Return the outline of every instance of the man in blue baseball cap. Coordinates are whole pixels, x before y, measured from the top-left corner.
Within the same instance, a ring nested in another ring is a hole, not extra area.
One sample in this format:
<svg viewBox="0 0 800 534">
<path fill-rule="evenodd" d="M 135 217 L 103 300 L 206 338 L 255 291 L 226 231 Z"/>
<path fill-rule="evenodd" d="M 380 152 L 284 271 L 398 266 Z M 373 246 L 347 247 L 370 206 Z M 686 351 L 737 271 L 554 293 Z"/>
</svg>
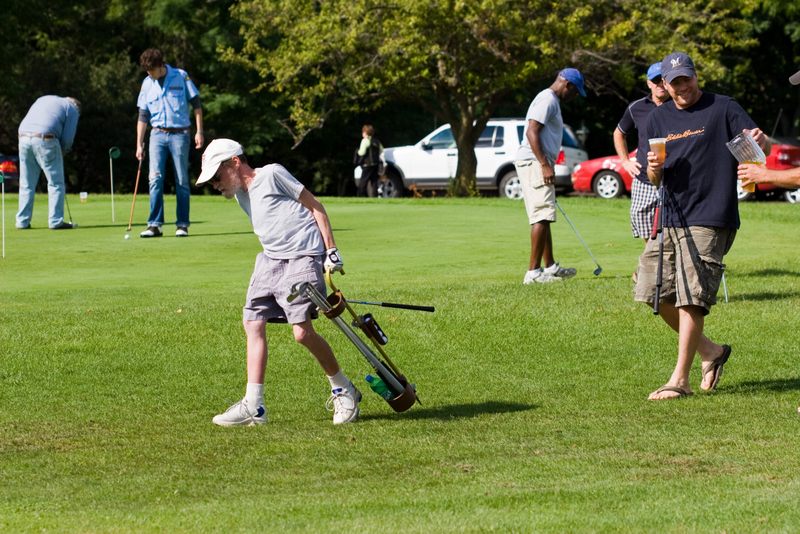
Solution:
<svg viewBox="0 0 800 534">
<path fill-rule="evenodd" d="M 674 52 L 662 60 L 661 71 L 672 100 L 653 110 L 647 118 L 647 137 L 666 139 L 666 158 L 660 159 L 653 150 L 647 153 L 647 176 L 656 187 L 662 184 L 663 206 L 660 216 L 663 221 L 663 263 L 659 262 L 659 240 L 650 240 L 639 260 L 638 277 L 634 290 L 635 300 L 654 306 L 659 269 L 663 282 L 659 300 L 660 314 L 665 323 L 678 333 L 678 354 L 675 368 L 666 384 L 649 395 L 650 401 L 692 396 L 689 375 L 696 352 L 702 358 L 702 390 L 712 390 L 716 388 L 732 350 L 730 346 L 715 343 L 704 334 L 704 319 L 714 304 L 725 267 L 723 259 L 731 247 L 740 224 L 736 184 L 738 163 L 724 145 L 739 133 L 749 133 L 767 155 L 771 149 L 770 140 L 733 98 L 700 90 L 694 63 L 686 53 Z"/>
<path fill-rule="evenodd" d="M 524 284 L 541 283 L 561 281 L 576 276 L 576 269 L 562 267 L 554 261 L 550 223 L 556 221 L 555 200 L 555 176 L 554 165 L 561 148 L 563 123 L 560 107 L 560 101 L 568 101 L 580 94 L 585 97 L 584 78 L 577 69 L 567 68 L 560 71 L 553 85 L 538 94 L 531 104 L 526 116 L 526 124 L 522 142 L 516 154 L 515 166 L 521 183 L 525 205 L 531 229 L 531 252 L 529 268 L 523 280 Z"/>
<path fill-rule="evenodd" d="M 649 145 L 646 129 L 646 120 L 650 113 L 659 106 L 670 99 L 661 75 L 661 61 L 649 66 L 647 73 L 647 84 L 650 94 L 631 103 L 626 109 L 613 134 L 615 149 L 624 169 L 634 178 L 631 189 L 631 205 L 630 212 L 633 237 L 647 240 L 651 232 L 658 196 L 657 188 L 649 180 L 644 168 Z M 629 158 L 627 138 L 633 129 L 638 133 L 637 150 L 634 160 Z"/>
</svg>

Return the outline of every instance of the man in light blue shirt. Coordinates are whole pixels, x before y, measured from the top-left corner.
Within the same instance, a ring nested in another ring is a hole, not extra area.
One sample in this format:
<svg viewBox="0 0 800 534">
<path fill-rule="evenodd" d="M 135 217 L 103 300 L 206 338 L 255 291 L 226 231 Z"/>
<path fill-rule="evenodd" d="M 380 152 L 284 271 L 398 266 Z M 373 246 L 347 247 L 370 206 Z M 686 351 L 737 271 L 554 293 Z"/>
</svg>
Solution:
<svg viewBox="0 0 800 534">
<path fill-rule="evenodd" d="M 43 169 L 48 182 L 49 210 L 48 225 L 50 229 L 72 229 L 78 225 L 63 221 L 64 200 L 66 191 L 63 161 L 63 154 L 71 150 L 77 127 L 81 106 L 79 101 L 71 97 L 63 97 L 50 95 L 41 97 L 32 105 L 18 129 L 20 166 L 19 211 L 16 217 L 16 227 L 20 229 L 30 229 L 36 185 Z"/>
<path fill-rule="evenodd" d="M 177 237 L 188 237 L 190 192 L 188 173 L 188 161 L 190 138 L 191 114 L 195 117 L 197 131 L 194 137 L 196 149 L 203 148 L 203 119 L 199 92 L 185 71 L 166 65 L 158 49 L 147 49 L 140 58 L 140 64 L 148 74 L 141 87 L 137 103 L 139 114 L 137 125 L 137 159 L 142 160 L 144 156 L 144 137 L 148 123 L 152 126 L 149 151 L 149 179 L 150 211 L 147 230 L 141 233 L 141 237 L 161 237 L 164 220 L 163 189 L 167 155 L 171 154 L 174 165 L 177 203 L 176 217 Z"/>
</svg>

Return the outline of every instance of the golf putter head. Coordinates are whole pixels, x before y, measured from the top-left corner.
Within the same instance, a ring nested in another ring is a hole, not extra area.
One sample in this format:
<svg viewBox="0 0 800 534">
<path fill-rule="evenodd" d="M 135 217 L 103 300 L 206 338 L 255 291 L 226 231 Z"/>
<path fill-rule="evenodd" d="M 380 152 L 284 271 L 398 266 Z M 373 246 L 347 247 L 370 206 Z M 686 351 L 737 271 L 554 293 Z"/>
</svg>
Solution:
<svg viewBox="0 0 800 534">
<path fill-rule="evenodd" d="M 602 272 L 602 268 L 598 266 L 598 268 L 592 273 L 596 276 L 600 276 L 598 275 Z"/>
</svg>

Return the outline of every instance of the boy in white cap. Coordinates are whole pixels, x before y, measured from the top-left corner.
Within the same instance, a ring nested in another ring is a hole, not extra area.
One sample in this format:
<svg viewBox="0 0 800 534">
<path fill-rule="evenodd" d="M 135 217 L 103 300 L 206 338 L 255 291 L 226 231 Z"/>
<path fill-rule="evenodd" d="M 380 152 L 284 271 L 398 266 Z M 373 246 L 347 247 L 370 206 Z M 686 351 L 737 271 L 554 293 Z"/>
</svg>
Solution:
<svg viewBox="0 0 800 534">
<path fill-rule="evenodd" d="M 336 247 L 327 213 L 321 203 L 281 165 L 273 164 L 256 169 L 249 167 L 240 144 L 230 139 L 215 139 L 203 154 L 202 171 L 196 185 L 209 183 L 227 199 L 234 198 L 248 215 L 264 250 L 257 257 L 243 312 L 243 322 L 247 338 L 247 387 L 245 397 L 225 412 L 213 418 L 213 423 L 222 426 L 266 424 L 267 416 L 263 401 L 264 378 L 267 360 L 266 324 L 270 322 L 291 323 L 296 340 L 310 351 L 328 376 L 332 390 L 327 406 L 334 411 L 334 425 L 356 420 L 361 393 L 341 371 L 330 346 L 313 328 L 312 321 L 318 314 L 315 306 L 307 297 L 301 296 L 291 302 L 287 300 L 292 284 L 310 282 L 322 295 L 326 293 L 323 270 L 342 271 L 343 264 Z"/>
</svg>

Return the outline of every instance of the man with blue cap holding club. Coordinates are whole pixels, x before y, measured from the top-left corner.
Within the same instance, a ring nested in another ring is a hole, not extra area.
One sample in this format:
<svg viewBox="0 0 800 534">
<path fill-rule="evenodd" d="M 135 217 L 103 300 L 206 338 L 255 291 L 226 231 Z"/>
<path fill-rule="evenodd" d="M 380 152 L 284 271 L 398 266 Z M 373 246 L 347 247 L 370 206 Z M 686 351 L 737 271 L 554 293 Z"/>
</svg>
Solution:
<svg viewBox="0 0 800 534">
<path fill-rule="evenodd" d="M 650 94 L 631 103 L 626 109 L 613 134 L 615 149 L 624 169 L 634 178 L 631 189 L 631 207 L 630 211 L 633 236 L 647 240 L 650 235 L 658 199 L 658 190 L 648 179 L 646 171 L 647 153 L 650 149 L 646 130 L 646 119 L 652 111 L 671 98 L 665 87 L 661 74 L 661 61 L 651 65 L 647 72 L 647 84 Z M 630 159 L 627 141 L 627 137 L 634 128 L 639 136 L 635 159 Z"/>
<path fill-rule="evenodd" d="M 576 68 L 566 68 L 561 71 L 552 85 L 538 94 L 529 107 L 522 143 L 516 154 L 515 166 L 521 183 L 524 201 L 531 228 L 531 252 L 529 268 L 523 280 L 523 284 L 555 282 L 571 278 L 577 273 L 576 269 L 562 267 L 554 261 L 550 223 L 556 222 L 555 199 L 555 162 L 559 154 L 562 140 L 563 121 L 559 102 L 571 100 L 579 94 L 585 98 L 584 78 Z"/>
</svg>

